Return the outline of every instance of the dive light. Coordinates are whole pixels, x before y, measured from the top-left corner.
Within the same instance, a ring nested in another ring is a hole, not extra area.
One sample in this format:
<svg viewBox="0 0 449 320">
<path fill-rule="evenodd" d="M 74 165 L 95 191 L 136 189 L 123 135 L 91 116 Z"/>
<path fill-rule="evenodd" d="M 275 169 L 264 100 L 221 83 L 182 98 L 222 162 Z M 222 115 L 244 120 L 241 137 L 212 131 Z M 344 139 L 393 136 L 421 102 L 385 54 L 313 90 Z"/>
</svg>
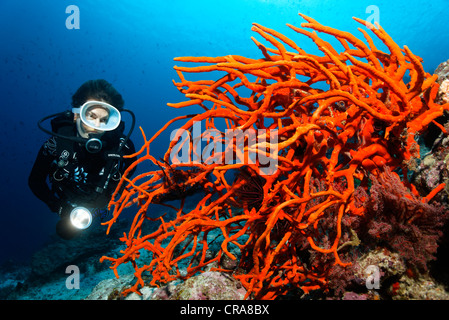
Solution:
<svg viewBox="0 0 449 320">
<path fill-rule="evenodd" d="M 92 213 L 87 208 L 80 206 L 78 206 L 73 209 L 70 214 L 70 220 L 72 225 L 76 228 L 82 230 L 89 228 L 92 222 L 93 218 Z"/>
</svg>

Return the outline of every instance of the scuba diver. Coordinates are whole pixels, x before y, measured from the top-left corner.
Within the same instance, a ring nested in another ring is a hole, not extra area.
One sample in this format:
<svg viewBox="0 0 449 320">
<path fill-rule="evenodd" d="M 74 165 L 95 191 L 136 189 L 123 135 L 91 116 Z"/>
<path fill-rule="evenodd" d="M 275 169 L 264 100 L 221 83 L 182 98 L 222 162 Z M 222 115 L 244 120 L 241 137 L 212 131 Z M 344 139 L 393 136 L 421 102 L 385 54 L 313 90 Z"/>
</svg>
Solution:
<svg viewBox="0 0 449 320">
<path fill-rule="evenodd" d="M 124 102 L 119 92 L 109 83 L 103 79 L 86 81 L 75 93 L 72 97 L 72 109 L 45 117 L 38 122 L 38 127 L 51 136 L 41 147 L 31 171 L 28 181 L 29 186 L 33 193 L 49 207 L 50 211 L 57 213 L 60 218 L 56 226 L 56 232 L 62 238 L 67 240 L 72 238 L 89 227 L 92 221 L 96 216 L 107 212 L 107 205 L 113 193 L 125 170 L 134 162 L 136 158 L 123 158 L 123 155 L 129 155 L 135 153 L 134 145 L 129 138 L 134 128 L 135 116 L 131 111 L 123 108 Z M 120 119 L 123 111 L 130 114 L 132 118 L 132 123 L 128 133 L 124 134 L 125 123 Z M 51 130 L 45 129 L 41 122 L 51 119 Z M 135 167 L 127 176 L 129 177 L 134 173 Z"/>
</svg>

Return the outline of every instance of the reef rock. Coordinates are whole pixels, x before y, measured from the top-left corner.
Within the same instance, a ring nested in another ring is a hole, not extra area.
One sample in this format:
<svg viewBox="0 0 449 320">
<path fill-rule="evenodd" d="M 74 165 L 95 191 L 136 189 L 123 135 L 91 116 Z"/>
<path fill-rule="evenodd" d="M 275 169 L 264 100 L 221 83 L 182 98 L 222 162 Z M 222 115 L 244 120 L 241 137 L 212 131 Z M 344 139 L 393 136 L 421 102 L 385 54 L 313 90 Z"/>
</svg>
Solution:
<svg viewBox="0 0 449 320">
<path fill-rule="evenodd" d="M 55 273 L 64 274 L 66 268 L 70 265 L 77 265 L 82 272 L 85 271 L 93 272 L 108 268 L 107 264 L 102 264 L 98 261 L 104 253 L 116 250 L 119 246 L 118 234 L 116 234 L 120 228 L 120 224 L 126 225 L 124 221 L 117 224 L 117 228 L 112 228 L 112 233 L 107 236 L 103 227 L 99 226 L 94 226 L 84 232 L 79 236 L 71 240 L 64 240 L 56 236 L 33 255 L 31 261 L 31 274 L 33 279 L 44 281 Z"/>
<path fill-rule="evenodd" d="M 427 153 L 423 154 L 419 166 L 413 170 L 416 174 L 413 182 L 416 186 L 423 194 L 427 194 L 440 183 L 446 183 L 446 188 L 436 196 L 435 200 L 447 203 L 449 190 L 448 187 L 449 183 L 449 135 L 445 132 L 449 132 L 449 113 L 445 111 L 442 116 L 434 120 L 441 126 L 439 127 L 432 123 L 429 126 L 428 130 L 420 137 L 422 148 L 427 149 Z M 438 77 L 438 82 L 440 86 L 436 103 L 444 104 L 449 102 L 449 60 L 440 64 L 434 72 Z"/>
<path fill-rule="evenodd" d="M 393 253 L 386 249 L 380 249 L 371 251 L 359 259 L 354 267 L 354 281 L 361 285 L 366 285 L 371 281 L 379 280 L 379 285 L 391 277 L 403 274 L 407 268 L 404 261 L 398 253 Z"/>
<path fill-rule="evenodd" d="M 158 300 L 241 300 L 245 297 L 246 291 L 239 281 L 233 278 L 233 277 L 221 272 L 208 271 L 191 278 L 180 284 L 171 288 L 167 287 L 156 289 L 151 299 Z"/>
<path fill-rule="evenodd" d="M 445 80 L 449 79 L 449 60 L 448 60 L 439 64 L 434 73 L 438 75 L 439 76 L 438 81 L 439 82 L 441 83 L 442 82 Z"/>
<path fill-rule="evenodd" d="M 423 275 L 411 276 L 404 274 L 401 278 L 390 287 L 389 292 L 393 300 L 449 300 L 449 293 L 445 291 L 444 286 L 436 283 L 434 279 L 427 275 Z"/>
<path fill-rule="evenodd" d="M 128 274 L 120 277 L 119 279 L 116 278 L 106 279 L 100 282 L 84 300 L 116 300 L 121 299 L 121 293 L 125 288 L 125 287 L 130 285 L 133 279 L 134 278 L 132 274 Z"/>
<path fill-rule="evenodd" d="M 183 282 L 179 280 L 173 281 L 162 287 L 158 288 L 145 286 L 140 289 L 141 296 L 133 292 L 125 297 L 121 296 L 122 291 L 133 284 L 134 274 L 123 275 L 118 279 L 107 279 L 100 282 L 85 299 L 88 300 L 187 300 L 243 300 L 246 292 L 240 282 L 227 274 L 219 272 L 208 271 L 190 278 Z"/>
</svg>

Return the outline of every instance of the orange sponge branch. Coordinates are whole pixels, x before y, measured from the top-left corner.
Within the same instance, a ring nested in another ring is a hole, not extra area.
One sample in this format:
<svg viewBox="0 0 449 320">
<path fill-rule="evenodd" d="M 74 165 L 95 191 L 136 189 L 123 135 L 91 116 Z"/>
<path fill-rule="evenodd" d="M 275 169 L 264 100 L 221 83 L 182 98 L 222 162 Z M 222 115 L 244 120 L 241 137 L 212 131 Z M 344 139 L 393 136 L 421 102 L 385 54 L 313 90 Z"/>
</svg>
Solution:
<svg viewBox="0 0 449 320">
<path fill-rule="evenodd" d="M 186 96 L 186 101 L 167 104 L 174 108 L 201 107 L 204 112 L 177 117 L 171 120 L 148 141 L 142 129 L 145 143 L 137 153 L 140 157 L 133 165 L 148 164 L 158 168 L 130 179 L 124 176 L 110 204 L 114 211 L 112 219 L 105 223 L 109 230 L 125 208 L 136 206 L 137 210 L 129 232 L 121 238 L 126 247 L 119 258 L 104 257 L 115 271 L 120 264 L 131 262 L 134 267 L 137 282 L 125 292 L 136 291 L 147 282 L 151 285 L 159 285 L 175 279 L 186 279 L 210 266 L 218 270 L 228 272 L 241 281 L 250 296 L 259 299 L 273 299 L 293 288 L 302 289 L 305 293 L 318 289 L 325 289 L 329 280 L 329 266 L 310 263 L 301 253 L 310 249 L 316 255 L 332 259 L 332 265 L 347 266 L 339 251 L 350 231 L 350 217 L 364 216 L 365 210 L 355 192 L 357 187 L 367 189 L 370 175 L 377 176 L 386 169 L 408 171 L 408 164 L 420 156 L 416 137 L 449 106 L 435 103 L 438 87 L 436 77 L 425 72 L 420 59 L 405 46 L 402 50 L 381 27 L 369 25 L 372 34 L 384 44 L 389 52 L 384 52 L 377 48 L 367 31 L 360 29 L 367 44 L 351 34 L 325 26 L 302 14 L 306 21 L 301 28 L 287 25 L 294 31 L 311 39 L 321 52 L 321 56 L 310 54 L 285 35 L 257 24 L 251 28 L 272 47 L 267 46 L 252 38 L 262 53 L 262 58 L 254 59 L 233 55 L 218 57 L 184 57 L 174 59 L 187 66 L 174 66 L 181 81 L 173 84 Z M 182 144 L 193 153 L 198 141 L 177 137 L 170 142 L 163 159 L 158 160 L 151 156 L 150 147 L 153 141 L 172 124 L 180 123 L 179 129 L 191 138 L 195 123 L 204 121 L 207 129 L 196 139 L 226 147 L 226 130 L 257 130 L 255 142 L 239 147 L 217 148 L 206 157 L 196 154 L 202 161 L 181 161 L 176 150 Z M 257 152 L 257 160 L 226 163 L 227 151 L 236 159 L 242 159 L 253 150 Z M 276 160 L 275 168 L 265 175 L 261 174 L 263 156 Z M 195 73 L 206 76 L 222 73 L 218 80 L 187 80 L 186 74 Z M 184 199 L 197 192 L 203 192 L 205 197 L 192 207 Z M 148 209 L 154 204 L 166 207 L 166 214 L 155 218 Z M 238 261 L 238 269 L 226 268 L 221 262 L 226 258 Z M 159 222 L 157 229 L 144 235 L 144 224 Z M 427 203 L 443 188 L 442 184 L 421 200 Z M 340 50 L 326 41 L 324 37 L 335 38 L 341 45 Z M 403 174 L 402 183 L 417 192 Z M 279 143 L 272 142 L 274 129 Z M 359 24 L 368 25 L 365 21 L 354 18 Z M 323 37 L 304 28 L 323 33 Z M 269 152 L 275 146 L 275 155 Z"/>
</svg>

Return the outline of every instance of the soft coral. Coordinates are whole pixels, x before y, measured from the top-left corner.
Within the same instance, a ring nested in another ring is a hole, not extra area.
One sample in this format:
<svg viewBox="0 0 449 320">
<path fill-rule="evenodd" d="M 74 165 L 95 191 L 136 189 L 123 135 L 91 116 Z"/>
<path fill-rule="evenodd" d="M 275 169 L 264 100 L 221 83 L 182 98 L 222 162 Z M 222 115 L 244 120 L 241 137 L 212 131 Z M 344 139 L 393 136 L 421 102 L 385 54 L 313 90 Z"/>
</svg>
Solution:
<svg viewBox="0 0 449 320">
<path fill-rule="evenodd" d="M 449 212 L 445 206 L 437 202 L 430 204 L 422 198 L 413 194 L 401 181 L 399 175 L 388 168 L 376 177 L 372 176 L 372 186 L 370 190 L 370 195 L 365 204 L 367 210 L 361 226 L 365 232 L 359 232 L 369 241 L 373 241 L 377 244 L 382 244 L 401 254 L 409 264 L 414 265 L 423 271 L 427 271 L 427 263 L 434 258 L 442 233 L 441 229 L 449 216 Z"/>
</svg>

